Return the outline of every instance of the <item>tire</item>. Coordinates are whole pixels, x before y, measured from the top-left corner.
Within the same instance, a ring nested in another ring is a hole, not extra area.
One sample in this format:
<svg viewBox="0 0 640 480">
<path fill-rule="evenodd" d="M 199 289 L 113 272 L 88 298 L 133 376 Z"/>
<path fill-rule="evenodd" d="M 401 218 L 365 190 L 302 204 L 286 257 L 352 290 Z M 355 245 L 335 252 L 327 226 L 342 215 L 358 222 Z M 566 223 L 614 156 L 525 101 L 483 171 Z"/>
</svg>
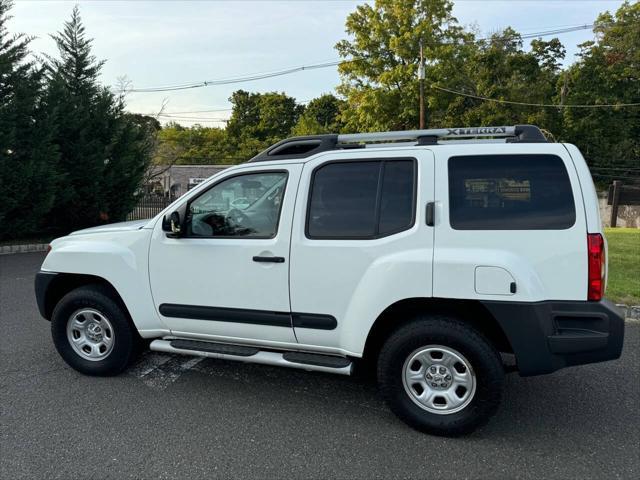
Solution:
<svg viewBox="0 0 640 480">
<path fill-rule="evenodd" d="M 106 288 L 100 285 L 91 285 L 78 288 L 68 293 L 59 301 L 54 310 L 51 321 L 51 331 L 54 344 L 59 353 L 69 366 L 84 374 L 95 376 L 110 376 L 119 374 L 126 368 L 139 352 L 140 338 L 125 309 L 117 297 Z M 71 337 L 79 339 L 73 347 Z"/>
<path fill-rule="evenodd" d="M 454 437 L 470 433 L 488 422 L 497 410 L 501 399 L 504 376 L 504 369 L 498 352 L 482 334 L 456 318 L 442 315 L 424 315 L 417 318 L 393 333 L 383 346 L 379 356 L 378 369 L 378 381 L 383 396 L 392 411 L 408 425 L 420 431 L 434 435 Z"/>
</svg>

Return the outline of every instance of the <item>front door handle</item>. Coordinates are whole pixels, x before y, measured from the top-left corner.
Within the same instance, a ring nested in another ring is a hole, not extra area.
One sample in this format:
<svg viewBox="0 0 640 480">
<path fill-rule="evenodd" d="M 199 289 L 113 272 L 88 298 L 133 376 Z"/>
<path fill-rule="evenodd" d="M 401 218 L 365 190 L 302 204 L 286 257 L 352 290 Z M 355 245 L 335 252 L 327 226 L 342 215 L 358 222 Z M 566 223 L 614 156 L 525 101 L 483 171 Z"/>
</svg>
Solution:
<svg viewBox="0 0 640 480">
<path fill-rule="evenodd" d="M 254 256 L 253 259 L 254 262 L 261 262 L 278 263 L 282 263 L 286 262 L 284 257 L 270 256 Z"/>
</svg>

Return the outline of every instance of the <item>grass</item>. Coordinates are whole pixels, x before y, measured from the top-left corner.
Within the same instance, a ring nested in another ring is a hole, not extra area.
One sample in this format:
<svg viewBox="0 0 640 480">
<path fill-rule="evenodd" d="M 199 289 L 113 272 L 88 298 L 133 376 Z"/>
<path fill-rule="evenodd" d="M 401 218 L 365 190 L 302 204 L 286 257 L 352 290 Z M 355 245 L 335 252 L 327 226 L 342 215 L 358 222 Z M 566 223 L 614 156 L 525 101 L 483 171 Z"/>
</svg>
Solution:
<svg viewBox="0 0 640 480">
<path fill-rule="evenodd" d="M 623 303 L 629 305 L 640 305 L 640 229 L 624 228 L 606 228 L 605 233 L 608 244 L 608 252 L 609 258 L 608 263 L 609 269 L 606 296 L 617 303 Z"/>
</svg>

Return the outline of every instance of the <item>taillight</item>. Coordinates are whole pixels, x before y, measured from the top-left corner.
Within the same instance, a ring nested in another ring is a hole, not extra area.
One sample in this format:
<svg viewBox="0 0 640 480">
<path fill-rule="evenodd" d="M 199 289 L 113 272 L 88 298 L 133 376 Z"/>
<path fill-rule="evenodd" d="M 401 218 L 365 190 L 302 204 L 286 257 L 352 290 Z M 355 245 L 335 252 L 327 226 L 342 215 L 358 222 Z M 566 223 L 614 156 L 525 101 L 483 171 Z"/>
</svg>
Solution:
<svg viewBox="0 0 640 480">
<path fill-rule="evenodd" d="M 601 300 L 604 294 L 605 278 L 605 256 L 604 241 L 601 234 L 588 234 L 588 300 L 597 301 Z"/>
</svg>

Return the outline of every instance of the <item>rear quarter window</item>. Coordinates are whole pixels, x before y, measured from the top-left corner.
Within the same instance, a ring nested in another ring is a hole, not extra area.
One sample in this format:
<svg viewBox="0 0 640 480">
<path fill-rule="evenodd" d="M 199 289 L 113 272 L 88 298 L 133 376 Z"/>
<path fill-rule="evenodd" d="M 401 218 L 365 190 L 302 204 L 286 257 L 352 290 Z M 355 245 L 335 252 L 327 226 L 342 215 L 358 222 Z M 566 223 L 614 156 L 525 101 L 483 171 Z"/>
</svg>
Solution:
<svg viewBox="0 0 640 480">
<path fill-rule="evenodd" d="M 566 168 L 562 159 L 555 155 L 524 154 L 520 155 L 484 155 L 451 157 L 448 162 L 450 226 L 459 230 L 529 230 L 568 229 L 574 225 L 576 217 L 572 188 Z"/>
</svg>

